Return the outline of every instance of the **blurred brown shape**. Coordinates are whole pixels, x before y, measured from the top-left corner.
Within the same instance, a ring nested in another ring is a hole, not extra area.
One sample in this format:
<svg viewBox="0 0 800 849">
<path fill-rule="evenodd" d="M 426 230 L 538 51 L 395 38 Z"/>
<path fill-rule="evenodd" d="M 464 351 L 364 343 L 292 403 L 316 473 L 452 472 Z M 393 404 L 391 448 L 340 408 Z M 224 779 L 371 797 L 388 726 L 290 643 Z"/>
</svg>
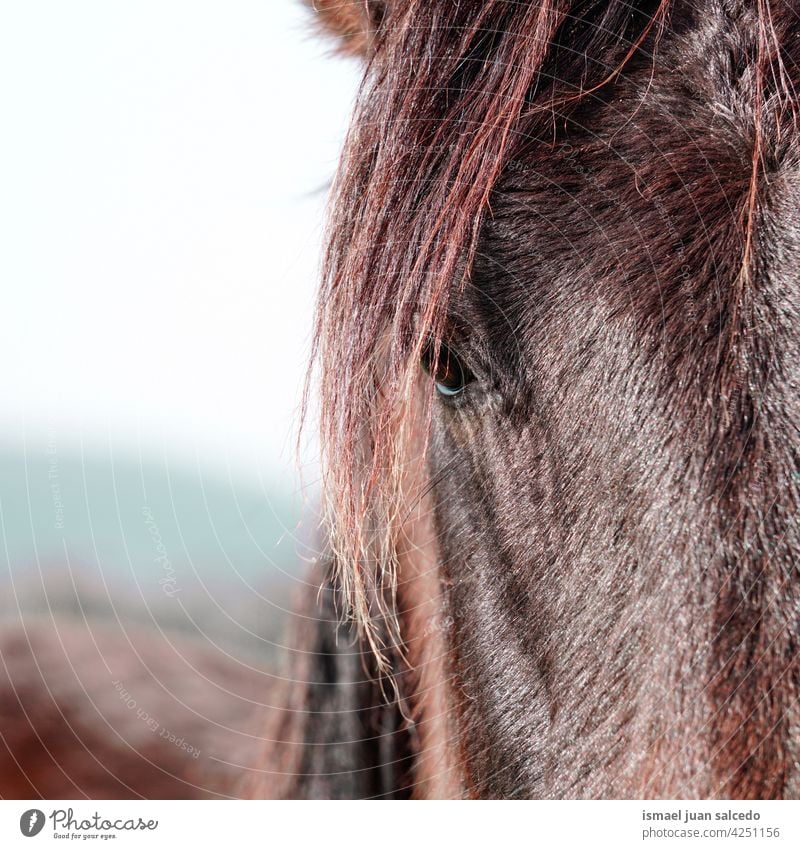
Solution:
<svg viewBox="0 0 800 849">
<path fill-rule="evenodd" d="M 269 692 L 272 676 L 228 655 L 216 646 L 183 636 L 108 623 L 98 626 L 72 619 L 63 622 L 38 616 L 23 623 L 0 625 L 0 794 L 3 798 L 94 799 L 156 798 L 185 799 L 233 796 L 249 753 L 257 742 L 267 708 L 261 700 Z"/>
</svg>

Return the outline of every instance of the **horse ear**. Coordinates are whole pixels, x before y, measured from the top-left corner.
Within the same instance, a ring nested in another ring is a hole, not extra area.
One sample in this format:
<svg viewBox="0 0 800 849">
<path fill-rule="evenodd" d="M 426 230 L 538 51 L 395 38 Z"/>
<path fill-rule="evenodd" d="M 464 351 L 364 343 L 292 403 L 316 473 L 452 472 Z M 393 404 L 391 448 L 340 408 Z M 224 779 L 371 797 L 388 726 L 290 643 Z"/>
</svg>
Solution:
<svg viewBox="0 0 800 849">
<path fill-rule="evenodd" d="M 372 35 L 383 16 L 384 6 L 383 0 L 305 0 L 311 7 L 323 31 L 336 39 L 339 52 L 346 55 L 363 57 L 367 55 Z"/>
</svg>

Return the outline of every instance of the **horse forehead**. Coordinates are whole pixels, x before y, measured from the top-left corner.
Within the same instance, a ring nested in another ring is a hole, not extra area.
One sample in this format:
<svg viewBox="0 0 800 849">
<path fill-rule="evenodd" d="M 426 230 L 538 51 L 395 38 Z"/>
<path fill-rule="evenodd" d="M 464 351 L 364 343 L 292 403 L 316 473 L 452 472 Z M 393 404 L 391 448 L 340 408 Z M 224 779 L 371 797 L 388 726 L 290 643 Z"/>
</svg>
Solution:
<svg viewBox="0 0 800 849">
<path fill-rule="evenodd" d="M 503 312 L 504 323 L 519 329 L 556 319 L 559 307 L 607 303 L 607 313 L 621 314 L 636 310 L 643 321 L 672 320 L 677 329 L 699 313 L 680 310 L 687 302 L 699 308 L 710 298 L 716 311 L 741 295 L 737 287 L 746 258 L 753 264 L 750 292 L 763 292 L 796 273 L 798 262 L 798 213 L 800 158 L 792 83 L 784 74 L 796 72 L 797 45 L 782 38 L 785 65 L 772 64 L 757 86 L 759 22 L 745 4 L 708 3 L 683 27 L 665 32 L 654 55 L 637 55 L 607 87 L 590 93 L 545 129 L 520 124 L 516 147 L 495 190 L 486 223 L 471 298 L 483 312 Z M 787 29 L 778 16 L 773 21 L 776 33 Z"/>
<path fill-rule="evenodd" d="M 732 278 L 739 275 L 751 201 L 755 210 L 752 226 L 753 247 L 764 255 L 758 273 L 785 268 L 787 256 L 797 260 L 797 202 L 800 197 L 800 147 L 792 110 L 783 108 L 777 97 L 766 96 L 756 123 L 753 93 L 734 78 L 729 64 L 709 82 L 696 70 L 672 73 L 663 63 L 653 70 L 645 62 L 618 82 L 614 96 L 591 96 L 561 124 L 559 133 L 521 145 L 496 188 L 483 244 L 490 259 L 509 264 L 505 280 L 514 305 L 525 301 L 514 279 L 532 296 L 542 289 L 531 289 L 531 271 L 546 270 L 546 280 L 562 285 L 566 274 L 575 283 L 588 275 L 591 286 L 606 282 L 597 294 L 612 293 L 616 284 L 640 286 L 648 280 L 657 285 L 681 268 L 697 281 Z"/>
<path fill-rule="evenodd" d="M 471 298 L 477 324 L 489 328 L 488 346 L 501 342 L 512 328 L 522 356 L 540 364 L 543 351 L 555 354 L 559 347 L 623 332 L 633 358 L 648 338 L 657 340 L 660 351 L 698 374 L 725 352 L 717 346 L 700 344 L 736 311 L 752 352 L 749 361 L 754 369 L 790 337 L 774 331 L 788 322 L 786 302 L 797 292 L 800 245 L 800 173 L 795 139 L 785 140 L 786 153 L 758 176 L 756 213 L 753 220 L 751 272 L 741 290 L 754 139 L 746 126 L 738 126 L 712 104 L 686 105 L 686 120 L 653 121 L 661 107 L 652 101 L 639 109 L 631 108 L 626 126 L 613 109 L 597 109 L 583 124 L 521 165 L 514 165 L 498 187 L 485 228 Z"/>
</svg>

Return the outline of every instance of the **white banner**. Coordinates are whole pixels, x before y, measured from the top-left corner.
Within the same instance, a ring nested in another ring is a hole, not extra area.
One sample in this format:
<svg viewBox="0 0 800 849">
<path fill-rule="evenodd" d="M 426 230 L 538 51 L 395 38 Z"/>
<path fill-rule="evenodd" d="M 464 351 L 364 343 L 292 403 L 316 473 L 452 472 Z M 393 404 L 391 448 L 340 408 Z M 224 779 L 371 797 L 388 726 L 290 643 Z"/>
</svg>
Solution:
<svg viewBox="0 0 800 849">
<path fill-rule="evenodd" d="M 111 844 L 120 847 L 164 847 L 223 846 L 340 849 L 421 849 L 429 847 L 547 847 L 631 847 L 635 846 L 714 847 L 800 847 L 800 802 L 427 802 L 409 805 L 389 802 L 97 801 L 0 801 L 0 847 L 19 847 L 86 842 Z"/>
</svg>

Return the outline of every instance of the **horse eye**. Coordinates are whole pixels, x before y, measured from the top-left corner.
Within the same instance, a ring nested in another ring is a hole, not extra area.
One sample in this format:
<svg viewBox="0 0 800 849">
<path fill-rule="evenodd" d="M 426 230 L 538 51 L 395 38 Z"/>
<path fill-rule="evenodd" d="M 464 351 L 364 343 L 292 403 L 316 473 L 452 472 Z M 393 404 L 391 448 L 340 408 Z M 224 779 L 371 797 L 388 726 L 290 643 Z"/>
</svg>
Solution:
<svg viewBox="0 0 800 849">
<path fill-rule="evenodd" d="M 422 356 L 422 366 L 434 381 L 437 392 L 444 397 L 451 397 L 459 395 L 474 378 L 467 368 L 463 365 L 453 350 L 442 343 L 439 348 L 437 357 L 433 343 L 429 345 Z"/>
</svg>

